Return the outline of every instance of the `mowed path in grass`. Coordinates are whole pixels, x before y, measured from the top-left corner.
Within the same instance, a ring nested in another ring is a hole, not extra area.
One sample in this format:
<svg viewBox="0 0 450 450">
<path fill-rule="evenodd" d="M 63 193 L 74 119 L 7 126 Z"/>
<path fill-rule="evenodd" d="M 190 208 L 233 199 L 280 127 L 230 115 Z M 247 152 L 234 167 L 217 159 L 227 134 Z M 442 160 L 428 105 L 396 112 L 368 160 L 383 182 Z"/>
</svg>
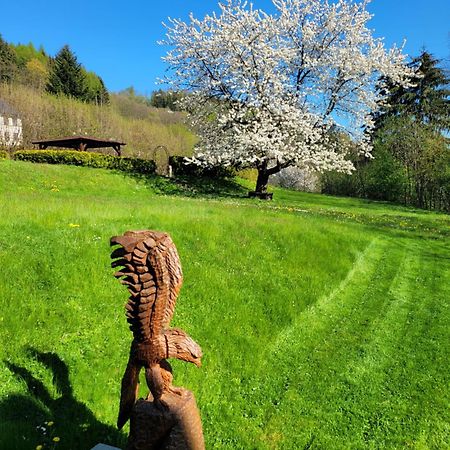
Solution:
<svg viewBox="0 0 450 450">
<path fill-rule="evenodd" d="M 271 361 L 279 360 L 283 371 L 292 372 L 279 408 L 268 417 L 269 439 L 284 427 L 304 426 L 309 429 L 312 444 L 316 438 L 321 448 L 445 448 L 447 444 L 448 423 L 446 390 L 447 344 L 445 339 L 448 314 L 445 303 L 449 297 L 448 286 L 441 286 L 445 281 L 439 272 L 446 269 L 418 245 L 410 243 L 400 245 L 387 241 L 374 240 L 336 290 L 321 299 L 298 317 L 295 323 L 278 336 Z M 280 436 L 280 447 L 292 445 L 292 441 Z M 303 422 L 291 413 L 300 407 Z M 288 370 L 294 363 L 296 370 Z"/>
<path fill-rule="evenodd" d="M 125 367 L 131 334 L 127 329 L 123 306 L 128 294 L 114 279 L 109 264 L 109 237 L 129 229 L 153 228 L 170 232 L 181 256 L 185 279 L 173 323 L 187 330 L 202 346 L 205 355 L 202 369 L 174 361 L 175 383 L 194 390 L 202 415 L 207 448 L 266 449 L 296 449 L 399 448 L 436 449 L 449 448 L 448 339 L 450 285 L 448 235 L 448 216 L 374 203 L 281 191 L 275 193 L 275 202 L 268 204 L 240 198 L 216 200 L 155 195 L 152 183 L 101 170 L 0 161 L 0 254 L 3 264 L 0 274 L 0 340 L 0 448 L 34 448 L 48 439 L 35 427 L 52 420 L 51 434 L 60 437 L 58 448 L 88 449 L 100 441 L 125 447 L 125 435 L 114 430 L 122 371 Z"/>
</svg>

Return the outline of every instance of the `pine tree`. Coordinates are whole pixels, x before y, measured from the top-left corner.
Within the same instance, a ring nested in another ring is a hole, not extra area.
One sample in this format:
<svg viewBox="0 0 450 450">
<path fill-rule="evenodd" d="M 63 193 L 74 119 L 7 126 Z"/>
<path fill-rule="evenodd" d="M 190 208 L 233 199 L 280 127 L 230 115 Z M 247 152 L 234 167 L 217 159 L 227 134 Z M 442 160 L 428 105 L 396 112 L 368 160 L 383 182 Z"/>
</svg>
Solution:
<svg viewBox="0 0 450 450">
<path fill-rule="evenodd" d="M 443 68 L 439 67 L 440 61 L 424 50 L 418 57 L 413 59 L 409 65 L 417 71 L 411 87 L 397 87 L 388 80 L 382 80 L 387 98 L 387 102 L 375 117 L 377 128 L 374 138 L 374 157 L 392 157 L 403 167 L 404 177 L 404 203 L 423 207 L 450 210 L 450 185 L 449 180 L 450 166 L 449 141 L 445 136 L 450 130 L 450 79 Z M 377 190 L 382 189 L 377 184 Z"/>
<path fill-rule="evenodd" d="M 17 70 L 17 66 L 16 57 L 15 53 L 9 44 L 0 36 L 0 82 L 11 82 L 15 77 Z"/>
<path fill-rule="evenodd" d="M 376 119 L 379 129 L 382 125 L 384 118 L 396 116 L 410 116 L 416 121 L 429 126 L 435 130 L 443 132 L 450 131 L 450 79 L 443 69 L 439 67 L 440 61 L 431 54 L 424 50 L 418 57 L 413 59 L 409 65 L 412 68 L 416 69 L 418 75 L 412 79 L 413 86 L 407 88 L 396 86 L 388 80 L 385 80 L 385 89 L 387 93 L 387 103 L 377 115 Z"/>
<path fill-rule="evenodd" d="M 85 77 L 81 64 L 77 60 L 76 56 L 70 49 L 68 45 L 65 45 L 58 53 L 52 62 L 50 72 L 49 79 L 46 87 L 48 92 L 55 94 L 63 94 L 70 97 L 76 98 L 84 101 L 86 96 Z"/>
<path fill-rule="evenodd" d="M 97 96 L 97 103 L 101 105 L 108 104 L 110 103 L 110 98 L 109 93 L 104 83 L 102 78 L 99 76 L 100 88 L 98 91 Z"/>
<path fill-rule="evenodd" d="M 416 87 L 416 100 L 411 106 L 411 112 L 422 122 L 430 125 L 434 128 L 441 131 L 450 131 L 450 79 L 442 68 L 438 67 L 440 61 L 427 52 L 423 52 L 420 56 L 413 61 L 423 75 Z"/>
</svg>

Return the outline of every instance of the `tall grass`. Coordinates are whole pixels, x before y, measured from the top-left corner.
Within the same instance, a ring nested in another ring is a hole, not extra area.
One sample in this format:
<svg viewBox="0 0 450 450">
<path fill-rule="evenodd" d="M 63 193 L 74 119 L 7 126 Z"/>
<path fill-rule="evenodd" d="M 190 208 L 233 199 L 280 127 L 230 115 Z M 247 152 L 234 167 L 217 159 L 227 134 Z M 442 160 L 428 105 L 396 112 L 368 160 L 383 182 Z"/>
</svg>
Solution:
<svg viewBox="0 0 450 450">
<path fill-rule="evenodd" d="M 167 111 L 146 107 L 147 114 L 138 117 L 122 114 L 113 97 L 112 105 L 97 105 L 85 103 L 62 96 L 54 96 L 20 85 L 0 84 L 0 97 L 18 111 L 23 123 L 24 147 L 31 148 L 31 142 L 36 140 L 83 134 L 121 141 L 127 143 L 123 153 L 127 156 L 135 156 L 145 158 L 152 158 L 157 147 L 161 146 L 165 147 L 170 155 L 191 155 L 195 141 L 195 137 L 183 123 L 183 116 L 179 113 L 172 114 Z"/>
</svg>

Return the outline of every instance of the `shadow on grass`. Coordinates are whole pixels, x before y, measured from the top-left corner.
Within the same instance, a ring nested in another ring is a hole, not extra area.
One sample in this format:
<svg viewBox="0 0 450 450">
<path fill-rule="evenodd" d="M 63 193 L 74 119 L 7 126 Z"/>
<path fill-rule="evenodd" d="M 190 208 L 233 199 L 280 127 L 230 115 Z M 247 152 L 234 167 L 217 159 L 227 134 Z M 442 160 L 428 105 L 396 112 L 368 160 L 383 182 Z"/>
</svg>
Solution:
<svg viewBox="0 0 450 450">
<path fill-rule="evenodd" d="M 132 177 L 146 184 L 155 194 L 200 198 L 215 198 L 219 197 L 226 198 L 246 198 L 248 194 L 248 190 L 236 182 L 235 179 L 186 176 L 170 178 L 154 175 L 144 175 L 131 172 L 123 173 L 123 175 Z"/>
<path fill-rule="evenodd" d="M 27 369 L 9 362 L 4 362 L 8 369 L 17 377 L 24 381 L 28 390 L 28 395 L 11 395 L 0 403 L 1 428 L 0 433 L 0 447 L 13 449 L 34 448 L 42 444 L 43 448 L 74 449 L 90 449 L 100 442 L 124 448 L 127 438 L 114 427 L 100 422 L 89 409 L 86 405 L 75 399 L 69 379 L 69 369 L 56 353 L 44 353 L 31 349 L 28 354 L 52 373 L 54 396 L 50 393 L 46 386 Z M 59 437 L 57 444 L 52 438 Z"/>
</svg>

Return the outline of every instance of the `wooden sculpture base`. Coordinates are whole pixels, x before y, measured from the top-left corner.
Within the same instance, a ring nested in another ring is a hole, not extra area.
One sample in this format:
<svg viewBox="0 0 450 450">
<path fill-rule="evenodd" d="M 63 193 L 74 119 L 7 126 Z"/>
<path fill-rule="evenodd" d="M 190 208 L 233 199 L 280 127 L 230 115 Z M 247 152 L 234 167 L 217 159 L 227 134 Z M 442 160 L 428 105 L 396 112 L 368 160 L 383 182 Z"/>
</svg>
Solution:
<svg viewBox="0 0 450 450">
<path fill-rule="evenodd" d="M 130 419 L 130 432 L 127 446 L 127 450 L 204 450 L 205 448 L 200 416 L 193 393 L 184 389 L 180 389 L 181 395 L 169 393 L 163 395 L 162 399 L 168 407 L 156 407 L 152 400 L 138 400 L 133 408 Z"/>
</svg>

